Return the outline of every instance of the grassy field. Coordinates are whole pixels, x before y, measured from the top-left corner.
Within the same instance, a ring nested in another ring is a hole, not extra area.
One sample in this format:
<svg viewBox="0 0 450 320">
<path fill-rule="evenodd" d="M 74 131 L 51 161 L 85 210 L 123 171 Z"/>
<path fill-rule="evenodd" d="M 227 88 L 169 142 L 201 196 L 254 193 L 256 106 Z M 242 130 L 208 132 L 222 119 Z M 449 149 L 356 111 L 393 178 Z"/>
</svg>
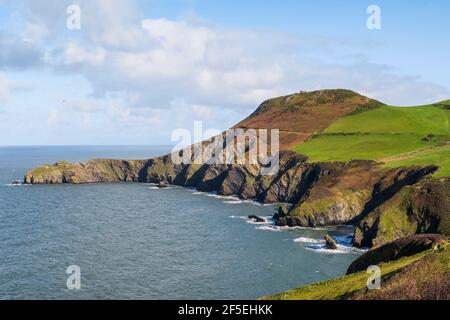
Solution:
<svg viewBox="0 0 450 320">
<path fill-rule="evenodd" d="M 450 135 L 450 130 L 449 125 L 450 111 L 438 107 L 430 106 L 425 106 L 421 107 L 380 107 L 376 109 L 343 118 L 335 122 L 326 129 L 323 133 L 355 133 L 359 132 L 370 133 L 410 133 L 422 135 L 430 134 L 441 135 Z"/>
<path fill-rule="evenodd" d="M 388 162 L 383 166 L 393 168 L 401 166 L 420 165 L 434 164 L 440 167 L 440 170 L 434 176 L 439 177 L 450 176 L 450 145 L 446 145 L 423 151 L 419 151 L 412 155 L 405 155 L 404 157 L 397 160 L 396 159 Z"/>
<path fill-rule="evenodd" d="M 345 117 L 335 122 L 323 131 L 304 143 L 294 148 L 295 151 L 309 156 L 311 162 L 326 161 L 371 160 L 386 162 L 386 166 L 391 167 L 406 165 L 414 165 L 435 164 L 442 167 L 437 176 L 450 175 L 450 148 L 446 143 L 450 138 L 450 110 L 445 108 L 450 102 L 446 101 L 435 105 L 415 107 L 395 107 L 387 106 Z"/>
</svg>

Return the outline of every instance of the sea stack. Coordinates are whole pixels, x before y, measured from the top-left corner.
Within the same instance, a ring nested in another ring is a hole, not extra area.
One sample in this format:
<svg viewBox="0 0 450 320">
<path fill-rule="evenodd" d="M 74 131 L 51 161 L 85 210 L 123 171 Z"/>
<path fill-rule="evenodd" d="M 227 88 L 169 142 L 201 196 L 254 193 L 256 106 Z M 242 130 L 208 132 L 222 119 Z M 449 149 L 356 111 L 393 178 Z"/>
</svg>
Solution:
<svg viewBox="0 0 450 320">
<path fill-rule="evenodd" d="M 325 242 L 325 247 L 328 249 L 335 250 L 337 249 L 337 245 L 335 240 L 329 235 L 328 234 L 324 237 L 326 244 Z"/>
</svg>

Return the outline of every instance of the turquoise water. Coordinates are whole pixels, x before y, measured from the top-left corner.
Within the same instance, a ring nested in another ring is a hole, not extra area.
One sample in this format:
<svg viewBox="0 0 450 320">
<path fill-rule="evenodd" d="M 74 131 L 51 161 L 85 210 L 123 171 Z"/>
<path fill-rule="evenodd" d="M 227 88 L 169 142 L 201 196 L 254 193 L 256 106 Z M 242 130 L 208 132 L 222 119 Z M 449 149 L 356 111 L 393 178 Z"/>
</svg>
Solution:
<svg viewBox="0 0 450 320">
<path fill-rule="evenodd" d="M 292 230 L 276 229 L 269 223 L 253 224 L 244 217 L 253 214 L 264 217 L 273 214 L 274 206 L 261 206 L 251 202 L 244 202 L 182 188 L 158 189 L 149 184 L 127 183 L 88 185 L 10 186 L 11 182 L 22 177 L 26 170 L 34 166 L 61 160 L 75 161 L 98 158 L 144 159 L 169 152 L 170 147 L 0 147 L 0 299 L 251 299 L 344 274 L 348 266 L 360 253 L 345 244 L 349 230 Z M 77 264 L 81 270 L 81 290 L 69 290 L 66 286 L 66 267 Z M 336 236 L 342 245 L 335 254 L 324 249 L 321 240 L 327 231 Z"/>
</svg>

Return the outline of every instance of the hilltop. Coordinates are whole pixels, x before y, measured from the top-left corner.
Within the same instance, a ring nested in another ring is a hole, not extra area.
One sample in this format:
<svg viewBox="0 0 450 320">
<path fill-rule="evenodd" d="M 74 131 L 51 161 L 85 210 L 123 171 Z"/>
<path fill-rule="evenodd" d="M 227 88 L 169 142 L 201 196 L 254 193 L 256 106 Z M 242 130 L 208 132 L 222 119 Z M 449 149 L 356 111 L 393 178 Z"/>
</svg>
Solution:
<svg viewBox="0 0 450 320">
<path fill-rule="evenodd" d="M 321 90 L 309 92 L 301 92 L 285 96 L 270 99 L 264 102 L 247 118 L 235 125 L 234 128 L 251 128 L 280 129 L 280 147 L 284 150 L 288 150 L 302 143 L 307 140 L 314 134 L 320 132 L 337 120 L 345 116 L 372 109 L 384 105 L 380 102 L 369 98 L 349 90 L 339 89 L 334 89 L 330 90 Z"/>
</svg>

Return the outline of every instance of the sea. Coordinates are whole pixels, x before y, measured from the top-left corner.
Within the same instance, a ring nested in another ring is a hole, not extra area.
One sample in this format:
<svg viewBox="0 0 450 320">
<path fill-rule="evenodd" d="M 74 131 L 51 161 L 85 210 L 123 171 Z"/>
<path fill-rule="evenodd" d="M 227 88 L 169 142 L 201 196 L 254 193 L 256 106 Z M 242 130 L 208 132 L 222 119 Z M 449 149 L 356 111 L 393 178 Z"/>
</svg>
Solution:
<svg viewBox="0 0 450 320">
<path fill-rule="evenodd" d="M 23 146 L 19 147 L 0 147 L 0 299 L 103 299 L 254 299 L 335 277 L 344 275 L 350 263 L 363 252 L 350 246 L 352 229 L 345 227 L 310 229 L 276 227 L 270 218 L 278 207 L 238 199 L 176 186 L 160 189 L 155 185 L 143 183 L 115 183 L 84 185 L 18 185 L 11 183 L 22 178 L 26 171 L 38 165 L 50 164 L 60 160 L 75 161 L 102 158 L 129 159 L 146 159 L 165 154 L 171 150 L 170 146 Z M 339 242 L 338 251 L 325 250 L 323 238 L 328 232 Z M 248 215 L 256 215 L 265 219 L 265 223 L 256 223 L 248 219 Z"/>
</svg>

